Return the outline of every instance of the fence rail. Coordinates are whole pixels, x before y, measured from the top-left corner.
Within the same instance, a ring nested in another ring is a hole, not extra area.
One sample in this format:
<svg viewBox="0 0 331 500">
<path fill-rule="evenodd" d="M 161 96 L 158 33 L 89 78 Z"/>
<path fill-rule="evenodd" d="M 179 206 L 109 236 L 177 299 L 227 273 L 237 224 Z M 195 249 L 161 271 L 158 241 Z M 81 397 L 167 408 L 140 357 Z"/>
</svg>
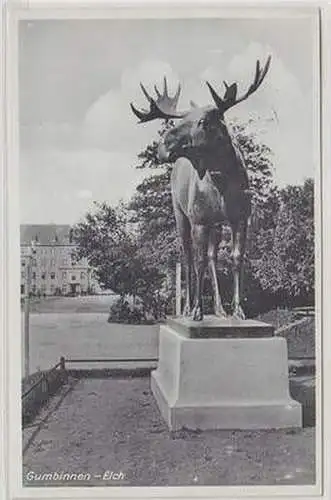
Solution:
<svg viewBox="0 0 331 500">
<path fill-rule="evenodd" d="M 67 374 L 65 368 L 65 361 L 64 357 L 61 357 L 60 361 L 48 370 L 41 372 L 40 377 L 26 390 L 22 393 L 22 418 L 23 424 L 29 422 L 34 418 L 41 408 L 49 399 L 63 384 L 67 379 Z"/>
<path fill-rule="evenodd" d="M 110 358 L 98 359 L 94 358 L 90 359 L 65 359 L 65 363 L 112 363 L 119 362 L 117 363 L 134 362 L 158 362 L 158 358 L 154 357 L 155 358 Z"/>
<path fill-rule="evenodd" d="M 40 385 L 42 384 L 43 380 L 47 379 L 48 374 L 49 375 L 60 367 L 63 371 L 65 368 L 65 358 L 61 357 L 60 361 L 48 370 L 45 372 L 41 372 L 40 377 L 36 382 L 31 385 L 22 395 L 22 399 L 26 398 L 30 393 Z"/>
</svg>

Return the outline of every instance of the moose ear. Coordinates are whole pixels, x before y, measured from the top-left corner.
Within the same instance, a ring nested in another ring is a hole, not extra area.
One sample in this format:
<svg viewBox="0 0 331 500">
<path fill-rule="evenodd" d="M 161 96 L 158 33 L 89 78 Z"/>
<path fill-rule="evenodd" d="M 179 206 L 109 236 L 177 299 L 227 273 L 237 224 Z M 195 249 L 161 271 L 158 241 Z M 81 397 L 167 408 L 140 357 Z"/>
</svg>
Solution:
<svg viewBox="0 0 331 500">
<path fill-rule="evenodd" d="M 230 85 L 231 86 L 226 85 L 226 91 L 223 99 L 226 101 L 235 101 L 237 94 L 237 85 L 238 84 L 234 83 Z"/>
</svg>

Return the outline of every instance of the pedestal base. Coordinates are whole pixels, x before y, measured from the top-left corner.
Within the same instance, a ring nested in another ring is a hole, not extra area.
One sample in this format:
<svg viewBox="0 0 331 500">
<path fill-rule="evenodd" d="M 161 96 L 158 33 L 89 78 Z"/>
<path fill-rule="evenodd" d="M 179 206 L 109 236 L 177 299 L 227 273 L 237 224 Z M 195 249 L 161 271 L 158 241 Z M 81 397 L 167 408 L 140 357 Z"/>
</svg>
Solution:
<svg viewBox="0 0 331 500">
<path fill-rule="evenodd" d="M 286 339 L 276 337 L 256 338 L 189 338 L 167 326 L 162 326 L 160 331 L 158 368 L 151 374 L 151 387 L 162 415 L 171 430 L 177 430 L 183 427 L 194 429 L 261 429 L 302 427 L 302 414 L 301 405 L 290 397 L 289 388 Z"/>
</svg>

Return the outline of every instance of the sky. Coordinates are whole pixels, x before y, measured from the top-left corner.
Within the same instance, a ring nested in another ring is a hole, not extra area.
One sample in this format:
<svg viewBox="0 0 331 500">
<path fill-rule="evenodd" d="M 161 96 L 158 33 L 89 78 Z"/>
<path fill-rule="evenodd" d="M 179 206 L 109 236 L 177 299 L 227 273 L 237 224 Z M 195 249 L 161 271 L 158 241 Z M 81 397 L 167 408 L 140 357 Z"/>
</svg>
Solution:
<svg viewBox="0 0 331 500">
<path fill-rule="evenodd" d="M 170 91 L 175 90 L 179 81 L 183 87 L 177 109 L 186 110 L 191 99 L 200 105 L 213 104 L 205 82 L 210 81 L 216 90 L 223 91 L 222 82 L 238 81 L 239 91 L 244 92 L 253 79 L 256 60 L 265 61 L 268 55 L 272 56 L 271 68 L 261 88 L 247 100 L 227 112 L 226 119 L 244 121 L 251 117 L 257 118 L 255 128 L 260 137 L 273 151 L 275 181 L 279 186 L 302 183 L 305 178 L 314 175 L 313 132 L 313 114 L 315 107 L 313 61 L 315 56 L 312 43 L 313 27 L 310 16 L 293 18 L 251 19 L 51 20 L 21 21 L 19 43 L 20 193 L 21 223 L 45 223 L 72 224 L 83 218 L 94 201 L 116 204 L 121 200 L 128 200 L 139 182 L 149 173 L 136 169 L 138 153 L 157 136 L 160 122 L 138 124 L 129 107 L 130 101 L 143 108 L 147 104 L 138 85 L 141 80 L 152 93 L 154 84 L 162 85 L 163 75 L 167 76 Z"/>
</svg>

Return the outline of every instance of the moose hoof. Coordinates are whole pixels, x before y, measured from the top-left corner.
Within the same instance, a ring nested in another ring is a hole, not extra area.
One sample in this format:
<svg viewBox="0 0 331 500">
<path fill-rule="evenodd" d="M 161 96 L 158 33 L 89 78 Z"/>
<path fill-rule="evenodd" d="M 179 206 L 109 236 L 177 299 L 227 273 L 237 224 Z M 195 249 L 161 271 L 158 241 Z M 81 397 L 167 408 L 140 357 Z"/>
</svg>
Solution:
<svg viewBox="0 0 331 500">
<path fill-rule="evenodd" d="M 202 308 L 200 306 L 196 306 L 193 308 L 192 315 L 192 319 L 195 321 L 201 321 L 203 318 Z"/>
<path fill-rule="evenodd" d="M 245 319 L 245 315 L 241 307 L 242 306 L 239 306 L 235 308 L 232 316 L 234 319 L 243 320 Z"/>
<path fill-rule="evenodd" d="M 227 318 L 227 314 L 224 309 L 219 310 L 215 311 L 215 315 L 220 318 L 224 318 L 223 319 Z"/>
</svg>

